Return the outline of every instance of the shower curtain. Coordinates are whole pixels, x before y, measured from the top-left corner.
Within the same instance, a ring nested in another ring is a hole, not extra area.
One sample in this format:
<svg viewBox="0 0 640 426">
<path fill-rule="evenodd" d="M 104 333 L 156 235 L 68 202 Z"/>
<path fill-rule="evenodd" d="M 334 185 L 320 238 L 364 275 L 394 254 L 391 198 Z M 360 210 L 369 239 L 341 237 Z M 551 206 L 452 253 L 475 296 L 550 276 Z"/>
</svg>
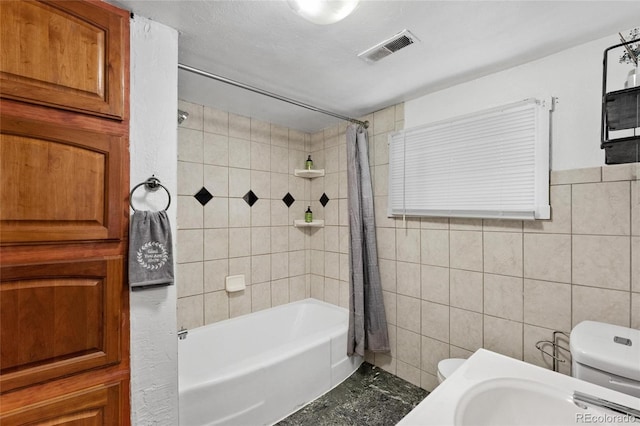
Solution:
<svg viewBox="0 0 640 426">
<path fill-rule="evenodd" d="M 376 352 L 389 352 L 389 343 L 387 325 L 383 301 L 377 254 L 372 184 L 368 158 L 368 131 L 361 126 L 350 124 L 347 128 L 347 161 L 349 224 L 350 228 L 350 310 L 348 336 L 348 355 L 356 354 L 364 357 L 365 350 Z"/>
</svg>

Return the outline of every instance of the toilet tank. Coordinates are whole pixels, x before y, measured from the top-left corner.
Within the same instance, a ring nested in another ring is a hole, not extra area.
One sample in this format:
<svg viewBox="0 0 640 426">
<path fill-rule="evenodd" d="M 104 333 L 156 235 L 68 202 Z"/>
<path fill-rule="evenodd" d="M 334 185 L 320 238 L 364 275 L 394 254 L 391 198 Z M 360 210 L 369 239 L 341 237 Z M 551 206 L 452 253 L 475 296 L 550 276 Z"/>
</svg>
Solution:
<svg viewBox="0 0 640 426">
<path fill-rule="evenodd" d="M 573 328 L 570 337 L 570 349 L 572 357 L 572 376 L 596 384 L 640 398 L 640 330 L 615 325 L 592 321 L 583 321 Z"/>
</svg>

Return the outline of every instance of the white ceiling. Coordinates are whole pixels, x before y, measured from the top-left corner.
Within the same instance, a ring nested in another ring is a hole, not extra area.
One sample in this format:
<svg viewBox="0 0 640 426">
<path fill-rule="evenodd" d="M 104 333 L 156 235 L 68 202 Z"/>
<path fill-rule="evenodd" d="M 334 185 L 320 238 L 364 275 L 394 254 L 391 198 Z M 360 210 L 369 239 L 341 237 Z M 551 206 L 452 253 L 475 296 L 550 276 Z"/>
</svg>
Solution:
<svg viewBox="0 0 640 426">
<path fill-rule="evenodd" d="M 640 1 L 383 1 L 363 0 L 353 14 L 335 24 L 323 26 L 310 23 L 294 13 L 285 1 L 226 1 L 108 0 L 141 15 L 179 30 L 179 62 L 191 66 L 317 107 L 353 117 L 359 117 L 393 104 L 558 52 L 572 46 L 630 29 L 640 24 Z M 338 121 L 334 118 L 186 72 L 179 71 L 179 98 L 260 119 L 313 133 Z M 376 63 L 366 63 L 356 55 L 404 29 L 410 30 L 420 41 Z"/>
</svg>

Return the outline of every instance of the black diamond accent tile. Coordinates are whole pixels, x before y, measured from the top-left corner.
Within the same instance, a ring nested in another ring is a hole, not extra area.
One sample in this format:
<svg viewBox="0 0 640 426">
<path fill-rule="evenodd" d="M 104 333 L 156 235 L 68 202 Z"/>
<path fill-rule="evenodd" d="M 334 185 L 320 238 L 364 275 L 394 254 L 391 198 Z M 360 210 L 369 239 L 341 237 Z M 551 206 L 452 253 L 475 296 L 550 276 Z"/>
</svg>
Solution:
<svg viewBox="0 0 640 426">
<path fill-rule="evenodd" d="M 287 193 L 282 200 L 287 206 L 288 207 L 290 207 L 295 201 L 294 197 L 289 193 Z"/>
<path fill-rule="evenodd" d="M 249 190 L 243 197 L 244 200 L 250 207 L 254 205 L 255 203 L 259 198 L 254 194 L 252 190 Z"/>
<path fill-rule="evenodd" d="M 213 195 L 204 187 L 202 187 L 194 196 L 197 200 L 198 201 L 204 206 L 213 198 Z"/>
<path fill-rule="evenodd" d="M 327 206 L 326 205 L 330 200 L 326 194 L 327 193 L 323 193 L 320 199 L 321 200 L 319 200 L 323 207 Z"/>
</svg>

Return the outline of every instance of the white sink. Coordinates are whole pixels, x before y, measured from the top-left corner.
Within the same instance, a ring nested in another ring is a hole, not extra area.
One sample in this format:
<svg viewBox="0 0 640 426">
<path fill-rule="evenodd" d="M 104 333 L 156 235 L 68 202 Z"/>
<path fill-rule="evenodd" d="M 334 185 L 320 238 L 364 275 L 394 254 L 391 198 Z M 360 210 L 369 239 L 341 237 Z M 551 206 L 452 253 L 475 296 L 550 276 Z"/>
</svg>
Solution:
<svg viewBox="0 0 640 426">
<path fill-rule="evenodd" d="M 501 355 L 480 348 L 453 374 L 439 386 L 400 422 L 398 426 L 454 425 L 459 426 L 560 426 L 581 424 L 604 425 L 627 425 L 640 421 L 593 405 L 575 404 L 573 398 L 575 391 L 620 404 L 636 410 L 640 409 L 640 399 Z"/>
<path fill-rule="evenodd" d="M 563 426 L 577 423 L 576 419 L 578 412 L 584 415 L 588 412 L 592 418 L 603 414 L 592 410 L 587 410 L 580 408 L 574 404 L 571 394 L 535 381 L 525 379 L 507 378 L 500 378 L 484 381 L 474 386 L 462 395 L 455 410 L 454 421 L 455 426 L 517 426 L 532 425 Z"/>
</svg>

